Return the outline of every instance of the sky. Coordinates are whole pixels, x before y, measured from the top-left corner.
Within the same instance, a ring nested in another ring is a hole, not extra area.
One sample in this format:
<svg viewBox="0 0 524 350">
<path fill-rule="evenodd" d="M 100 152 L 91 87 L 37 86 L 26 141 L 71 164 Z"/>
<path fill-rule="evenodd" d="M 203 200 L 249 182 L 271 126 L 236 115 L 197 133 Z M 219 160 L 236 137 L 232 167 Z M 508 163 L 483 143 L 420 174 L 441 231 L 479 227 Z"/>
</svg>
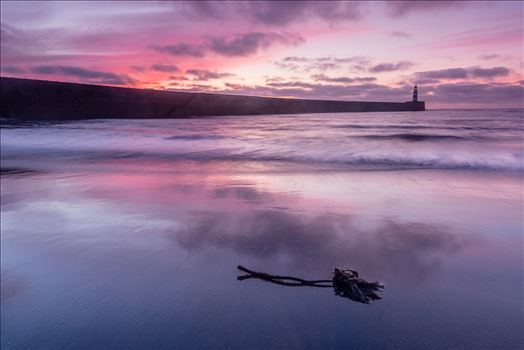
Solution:
<svg viewBox="0 0 524 350">
<path fill-rule="evenodd" d="M 524 89 L 523 66 L 524 3 L 519 1 L 396 1 L 392 2 L 236 1 L 229 2 L 209 1 L 181 2 L 153 1 L 48 1 L 1 1 L 1 76 L 179 91 L 205 92 L 335 100 L 410 101 L 413 84 L 419 85 L 419 100 L 425 100 L 427 108 L 522 108 Z"/>
</svg>

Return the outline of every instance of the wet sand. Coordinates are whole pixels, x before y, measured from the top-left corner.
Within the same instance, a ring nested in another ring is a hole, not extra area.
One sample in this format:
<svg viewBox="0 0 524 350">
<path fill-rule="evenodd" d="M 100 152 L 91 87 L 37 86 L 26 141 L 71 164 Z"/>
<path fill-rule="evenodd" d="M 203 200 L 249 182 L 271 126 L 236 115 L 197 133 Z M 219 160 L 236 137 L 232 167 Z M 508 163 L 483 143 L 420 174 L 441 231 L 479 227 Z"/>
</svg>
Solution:
<svg viewBox="0 0 524 350">
<path fill-rule="evenodd" d="M 75 163 L 42 172 L 2 172 L 1 191 L 2 349 L 137 348 L 515 348 L 522 345 L 523 314 L 522 239 L 522 175 L 484 171 L 425 170 L 363 171 L 333 166 L 301 166 L 278 162 L 222 162 L 142 160 L 130 158 Z M 260 271 L 319 279 L 330 278 L 334 266 L 352 266 L 366 278 L 385 284 L 384 299 L 367 306 L 334 295 L 331 290 L 281 287 L 254 280 L 236 281 L 238 264 Z"/>
</svg>

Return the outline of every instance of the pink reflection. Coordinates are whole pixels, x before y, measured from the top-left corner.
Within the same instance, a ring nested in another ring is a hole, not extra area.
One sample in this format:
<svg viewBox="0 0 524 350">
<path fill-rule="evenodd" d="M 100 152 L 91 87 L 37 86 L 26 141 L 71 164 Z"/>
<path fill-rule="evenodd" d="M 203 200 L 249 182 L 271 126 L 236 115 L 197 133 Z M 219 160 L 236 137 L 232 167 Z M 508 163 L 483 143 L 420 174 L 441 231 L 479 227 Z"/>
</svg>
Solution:
<svg viewBox="0 0 524 350">
<path fill-rule="evenodd" d="M 506 263 L 521 255 L 515 230 L 521 227 L 521 201 L 513 194 L 521 185 L 516 178 L 465 172 L 452 174 L 440 171 L 353 172 L 297 170 L 253 163 L 140 161 L 136 160 L 95 161 L 71 176 L 63 178 L 44 192 L 32 191 L 25 194 L 19 186 L 7 186 L 6 196 L 18 196 L 16 202 L 40 203 L 40 196 L 54 205 L 54 216 L 61 212 L 68 215 L 77 212 L 89 218 L 114 217 L 116 231 L 119 225 L 130 225 L 139 233 L 147 227 L 159 227 L 161 231 L 149 233 L 155 236 L 167 234 L 166 238 L 185 250 L 197 252 L 207 249 L 220 249 L 260 259 L 283 259 L 295 269 L 313 269 L 352 263 L 363 271 L 385 277 L 400 274 L 409 279 L 423 278 L 437 272 L 443 264 L 445 256 L 468 256 L 474 259 L 488 256 L 494 262 Z M 507 237 L 496 244 L 505 246 L 503 251 L 484 248 L 502 237 Z M 17 212 L 17 206 L 11 203 L 10 210 Z M 66 203 L 76 203 L 71 211 Z M 27 180 L 12 178 L 14 182 Z M 96 230 L 88 234 L 98 236 Z"/>
</svg>

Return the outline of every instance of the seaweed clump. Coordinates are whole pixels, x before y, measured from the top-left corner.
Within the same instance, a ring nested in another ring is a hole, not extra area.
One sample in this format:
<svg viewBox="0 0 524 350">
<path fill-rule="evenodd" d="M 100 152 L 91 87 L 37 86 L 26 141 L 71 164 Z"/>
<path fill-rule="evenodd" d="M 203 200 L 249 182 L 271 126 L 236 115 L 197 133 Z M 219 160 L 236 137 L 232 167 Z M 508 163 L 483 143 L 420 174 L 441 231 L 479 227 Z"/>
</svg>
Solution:
<svg viewBox="0 0 524 350">
<path fill-rule="evenodd" d="M 333 278 L 333 287 L 336 295 L 351 299 L 351 300 L 367 304 L 371 301 L 383 299 L 376 293 L 383 291 L 384 286 L 377 282 L 368 282 L 361 278 L 360 279 L 357 271 L 349 269 L 341 269 L 335 268 Z"/>
<path fill-rule="evenodd" d="M 273 275 L 254 271 L 239 265 L 237 268 L 247 274 L 236 278 L 240 281 L 253 278 L 262 280 L 279 285 L 299 287 L 301 286 L 325 288 L 333 288 L 336 295 L 342 297 L 361 303 L 368 304 L 372 301 L 383 299 L 378 293 L 383 291 L 384 286 L 377 282 L 368 282 L 359 277 L 358 271 L 350 269 L 343 269 L 335 268 L 333 276 L 331 280 L 306 280 L 298 277 Z"/>
</svg>

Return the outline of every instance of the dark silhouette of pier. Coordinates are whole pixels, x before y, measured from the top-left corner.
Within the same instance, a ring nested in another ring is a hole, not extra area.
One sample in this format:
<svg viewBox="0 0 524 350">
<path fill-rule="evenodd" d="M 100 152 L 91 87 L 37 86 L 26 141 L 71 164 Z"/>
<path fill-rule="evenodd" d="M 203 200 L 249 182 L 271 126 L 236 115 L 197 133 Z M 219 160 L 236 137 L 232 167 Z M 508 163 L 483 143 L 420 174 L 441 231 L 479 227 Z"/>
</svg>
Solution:
<svg viewBox="0 0 524 350">
<path fill-rule="evenodd" d="M 405 102 L 379 102 L 319 100 L 278 98 L 217 94 L 178 92 L 115 87 L 1 77 L 0 102 L 0 114 L 1 118 L 13 118 L 31 120 L 48 120 L 57 119 L 61 120 L 98 118 L 102 119 L 135 118 L 178 118 L 204 116 L 282 114 L 313 113 L 355 112 L 425 111 L 425 103 L 417 100 L 414 92 L 413 101 Z"/>
</svg>

